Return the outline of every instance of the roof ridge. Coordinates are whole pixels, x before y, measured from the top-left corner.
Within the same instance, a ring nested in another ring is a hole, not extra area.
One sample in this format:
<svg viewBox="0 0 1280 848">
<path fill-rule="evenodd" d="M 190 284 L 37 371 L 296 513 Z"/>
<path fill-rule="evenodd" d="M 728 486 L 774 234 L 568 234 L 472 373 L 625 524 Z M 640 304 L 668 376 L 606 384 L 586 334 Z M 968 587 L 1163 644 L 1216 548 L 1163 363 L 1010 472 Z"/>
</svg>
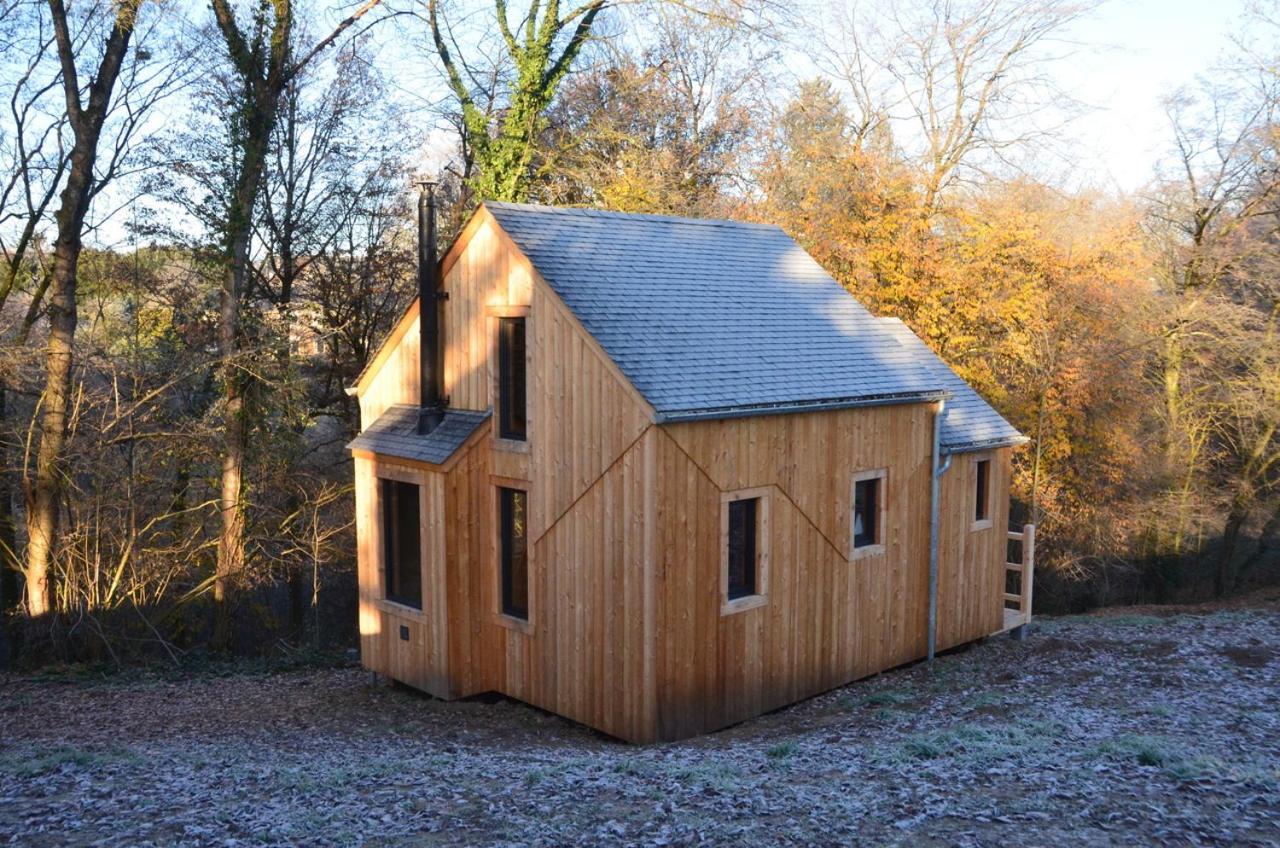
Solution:
<svg viewBox="0 0 1280 848">
<path fill-rule="evenodd" d="M 639 221 L 659 221 L 671 223 L 705 226 L 735 227 L 761 229 L 779 232 L 785 232 L 780 226 L 768 223 L 744 221 L 722 218 L 705 218 L 601 209 L 587 206 L 557 206 L 538 204 L 485 200 L 482 205 L 492 209 L 570 215 L 581 217 L 624 218 Z"/>
</svg>

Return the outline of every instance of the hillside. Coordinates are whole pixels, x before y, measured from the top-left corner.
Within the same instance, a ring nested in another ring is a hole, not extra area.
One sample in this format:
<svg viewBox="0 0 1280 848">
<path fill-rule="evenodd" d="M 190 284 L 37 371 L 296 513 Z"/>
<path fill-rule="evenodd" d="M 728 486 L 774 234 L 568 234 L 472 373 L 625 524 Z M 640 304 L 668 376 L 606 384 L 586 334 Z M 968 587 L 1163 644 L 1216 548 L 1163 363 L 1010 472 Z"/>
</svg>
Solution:
<svg viewBox="0 0 1280 848">
<path fill-rule="evenodd" d="M 0 688 L 0 841 L 42 845 L 110 843 L 325 844 L 823 844 L 983 845 L 1274 844 L 1280 840 L 1280 598 L 1273 594 L 1240 607 L 1127 610 L 1039 621 L 1027 642 L 995 639 L 949 656 L 863 681 L 721 733 L 671 745 L 631 748 L 511 701 L 441 703 L 400 689 L 374 687 L 357 668 L 274 674 L 10 678 Z"/>
</svg>

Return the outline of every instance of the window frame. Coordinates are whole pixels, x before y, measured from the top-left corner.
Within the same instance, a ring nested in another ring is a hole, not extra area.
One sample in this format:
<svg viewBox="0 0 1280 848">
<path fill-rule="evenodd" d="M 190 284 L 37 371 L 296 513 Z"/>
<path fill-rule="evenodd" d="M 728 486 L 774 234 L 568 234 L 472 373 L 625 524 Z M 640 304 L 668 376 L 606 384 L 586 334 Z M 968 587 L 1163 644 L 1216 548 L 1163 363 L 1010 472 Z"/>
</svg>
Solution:
<svg viewBox="0 0 1280 848">
<path fill-rule="evenodd" d="M 850 497 L 848 512 L 849 519 L 848 558 L 851 561 L 884 554 L 886 550 L 885 540 L 888 521 L 888 467 L 863 470 L 853 474 L 849 489 Z M 876 481 L 875 541 L 867 545 L 857 545 L 855 513 L 858 485 L 868 481 Z"/>
<path fill-rule="evenodd" d="M 379 600 L 400 610 L 410 611 L 415 614 L 422 614 L 426 606 L 426 591 L 428 582 L 425 578 L 426 554 L 427 547 L 423 535 L 425 526 L 424 517 L 424 494 L 422 482 L 417 476 L 381 466 L 374 473 L 378 543 L 378 561 Z M 392 544 L 387 525 L 387 484 L 411 486 L 417 491 L 419 602 L 416 606 L 404 596 L 392 597 L 390 590 L 392 561 L 390 555 Z"/>
<path fill-rule="evenodd" d="M 768 600 L 770 552 L 770 520 L 772 487 L 757 487 L 721 492 L 720 503 L 721 536 L 719 556 L 721 615 L 728 615 L 763 606 Z M 755 570 L 754 593 L 734 598 L 729 598 L 729 551 L 730 503 L 743 500 L 756 500 L 755 517 Z"/>
<path fill-rule="evenodd" d="M 495 354 L 495 403 L 497 436 L 501 441 L 517 445 L 527 444 L 529 437 L 528 372 L 529 368 L 528 345 L 529 337 L 528 333 L 529 325 L 527 310 L 522 314 L 500 314 L 494 316 L 495 332 L 494 350 Z M 508 429 L 508 414 L 512 405 L 512 399 L 505 390 L 509 385 L 514 394 L 515 379 L 504 382 L 504 366 L 507 361 L 504 328 L 510 326 L 519 326 L 522 332 L 521 349 L 523 361 L 523 382 L 519 392 L 522 409 L 522 430 Z"/>
<path fill-rule="evenodd" d="M 993 516 L 994 508 L 992 478 L 994 466 L 993 456 L 990 452 L 974 453 L 970 459 L 971 470 L 968 490 L 970 494 L 969 504 L 971 521 L 970 526 L 971 531 L 985 530 L 993 526 Z M 979 517 L 979 505 L 983 508 L 983 517 Z M 980 469 L 985 464 L 985 480 Z M 980 489 L 980 483 L 985 484 Z"/>
<path fill-rule="evenodd" d="M 526 481 L 491 475 L 493 510 L 495 525 L 493 554 L 494 570 L 494 615 L 497 622 L 511 629 L 528 634 L 532 634 L 536 605 L 535 583 L 533 579 L 534 561 L 534 551 L 530 532 L 531 516 L 530 483 Z M 504 491 L 523 493 L 525 500 L 525 555 L 526 605 L 524 618 L 508 610 L 506 600 L 506 559 L 505 554 L 506 536 L 504 524 Z"/>
</svg>

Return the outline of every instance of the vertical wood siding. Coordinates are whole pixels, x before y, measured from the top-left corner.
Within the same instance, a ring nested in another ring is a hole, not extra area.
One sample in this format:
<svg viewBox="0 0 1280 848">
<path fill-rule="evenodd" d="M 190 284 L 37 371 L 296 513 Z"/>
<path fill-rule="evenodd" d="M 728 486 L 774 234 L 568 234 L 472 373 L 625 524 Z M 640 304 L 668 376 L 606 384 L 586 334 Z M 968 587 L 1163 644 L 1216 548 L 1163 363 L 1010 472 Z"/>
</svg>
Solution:
<svg viewBox="0 0 1280 848">
<path fill-rule="evenodd" d="M 670 445 L 663 455 L 659 502 L 673 504 L 660 520 L 664 555 L 658 572 L 665 585 L 660 649 L 670 649 L 660 690 L 661 736 L 671 738 L 720 727 L 923 655 L 927 634 L 928 519 L 931 406 L 921 404 L 737 419 L 665 426 Z M 721 491 L 759 486 L 772 487 L 769 594 L 764 606 L 723 616 L 719 614 L 718 584 L 722 552 L 708 521 Z M 852 481 L 855 472 L 886 467 L 884 553 L 850 560 Z M 695 659 L 680 657 L 681 645 L 715 645 Z"/>
<path fill-rule="evenodd" d="M 655 426 L 650 408 L 491 219 L 483 211 L 445 277 L 446 391 L 457 408 L 484 409 L 493 406 L 493 308 L 528 307 L 529 445 L 507 445 L 487 434 L 446 470 L 414 469 L 424 485 L 424 549 L 433 552 L 423 571 L 429 602 L 420 615 L 382 601 L 375 462 L 355 461 L 362 657 L 368 667 L 446 698 L 496 690 L 634 742 L 671 739 L 715 729 L 924 655 L 926 647 L 929 486 L 932 406 L 919 404 Z M 999 631 L 1010 450 L 991 451 L 992 527 L 972 530 L 973 464 L 970 455 L 957 456 L 942 485 L 939 647 L 947 647 Z M 721 493 L 759 487 L 769 499 L 768 599 L 761 606 L 721 615 Z M 530 623 L 514 626 L 497 615 L 496 483 L 522 480 L 530 492 Z M 367 425 L 390 404 L 417 402 L 417 328 L 412 310 L 394 348 L 361 388 L 362 419 Z M 852 475 L 886 467 L 884 553 L 851 559 Z M 411 623 L 411 642 L 398 640 L 401 622 Z"/>
<path fill-rule="evenodd" d="M 446 562 L 448 558 L 443 533 L 445 500 L 444 475 L 381 461 L 356 459 L 356 509 L 359 598 L 359 622 L 363 663 L 371 669 L 443 698 L 454 694 L 446 660 L 449 642 Z M 379 479 L 385 477 L 418 485 L 423 604 L 420 611 L 384 600 L 384 551 L 382 535 Z M 408 628 L 409 640 L 401 636 L 401 626 Z"/>
<path fill-rule="evenodd" d="M 940 513 L 938 649 L 942 650 L 1000 631 L 1003 626 L 1003 599 L 1008 526 L 1011 447 L 983 453 L 954 455 L 951 467 L 942 479 Z M 976 459 L 991 459 L 989 487 L 993 495 L 990 527 L 972 530 L 976 491 Z"/>
</svg>

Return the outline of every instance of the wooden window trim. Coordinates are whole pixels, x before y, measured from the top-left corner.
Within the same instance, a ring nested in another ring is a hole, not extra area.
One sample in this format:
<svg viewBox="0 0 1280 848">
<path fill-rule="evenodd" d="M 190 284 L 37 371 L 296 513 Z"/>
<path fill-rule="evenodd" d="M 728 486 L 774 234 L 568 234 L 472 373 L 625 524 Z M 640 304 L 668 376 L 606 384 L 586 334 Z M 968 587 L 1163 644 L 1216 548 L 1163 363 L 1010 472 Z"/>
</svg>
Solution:
<svg viewBox="0 0 1280 848">
<path fill-rule="evenodd" d="M 533 635 L 538 604 L 536 588 L 538 582 L 534 579 L 535 561 L 533 539 L 527 532 L 526 571 L 528 583 L 527 596 L 527 618 L 520 618 L 507 614 L 503 609 L 502 582 L 502 535 L 500 489 L 506 488 L 524 492 L 526 496 L 526 526 L 532 525 L 531 517 L 534 506 L 531 495 L 531 484 L 529 480 L 511 478 L 490 474 L 491 507 L 494 523 L 491 554 L 492 567 L 493 605 L 491 610 L 493 622 L 507 629 L 529 636 Z"/>
<path fill-rule="evenodd" d="M 977 483 L 978 467 L 980 462 L 987 462 L 986 509 L 986 518 L 980 520 L 971 518 L 970 531 L 975 532 L 989 529 L 994 526 L 993 517 L 994 513 L 993 480 L 995 465 L 992 452 L 972 453 L 970 459 L 970 471 L 968 477 L 968 489 L 969 495 L 966 501 L 970 516 L 976 515 L 977 509 Z"/>
<path fill-rule="evenodd" d="M 487 315 L 494 318 L 503 317 L 528 317 L 532 308 L 528 305 L 492 304 L 486 306 L 485 309 Z"/>
<path fill-rule="evenodd" d="M 884 555 L 886 551 L 885 539 L 888 525 L 888 467 L 864 470 L 854 473 L 850 484 L 848 558 L 851 561 Z M 878 500 L 876 536 L 876 543 L 859 547 L 855 545 L 855 532 L 854 509 L 856 502 L 857 483 L 873 479 L 879 481 L 877 494 Z"/>
<path fill-rule="evenodd" d="M 764 606 L 768 602 L 771 528 L 770 521 L 772 487 L 757 487 L 723 492 L 720 499 L 720 514 L 721 526 L 719 555 L 721 615 L 725 616 Z M 744 499 L 759 499 L 756 518 L 757 530 L 757 551 L 756 593 L 730 600 L 728 582 L 729 503 Z"/>
<path fill-rule="evenodd" d="M 425 480 L 423 474 L 406 468 L 381 462 L 373 462 L 373 513 L 376 517 L 373 528 L 376 535 L 373 547 L 375 558 L 376 589 L 373 600 L 375 607 L 400 615 L 424 619 L 429 582 L 427 578 L 427 553 L 429 541 L 426 537 L 427 523 L 425 499 Z M 419 496 L 419 563 L 422 607 L 415 607 L 387 597 L 387 572 L 385 528 L 383 517 L 383 479 L 416 486 Z"/>
<path fill-rule="evenodd" d="M 404 617 L 416 618 L 426 622 L 427 617 L 424 610 L 409 606 L 384 597 L 381 597 L 374 600 L 374 605 L 381 610 L 387 612 Z"/>
<path fill-rule="evenodd" d="M 531 448 L 534 398 L 529 390 L 531 377 L 531 337 L 532 325 L 530 321 L 531 307 L 527 305 L 492 304 L 485 307 L 488 326 L 489 352 L 492 419 L 492 445 L 494 449 L 515 453 L 530 454 Z M 526 373 L 525 402 L 525 438 L 520 440 L 501 436 L 501 371 L 499 359 L 501 318 L 525 318 Z"/>
<path fill-rule="evenodd" d="M 498 392 L 495 398 L 495 411 L 498 424 L 498 438 L 505 442 L 529 442 L 528 421 L 528 381 L 529 361 L 528 338 L 528 319 L 522 316 L 494 318 L 497 326 L 497 349 Z M 507 381 L 503 380 L 503 365 L 509 360 L 512 364 Z M 504 356 L 504 340 L 506 352 Z"/>
</svg>

